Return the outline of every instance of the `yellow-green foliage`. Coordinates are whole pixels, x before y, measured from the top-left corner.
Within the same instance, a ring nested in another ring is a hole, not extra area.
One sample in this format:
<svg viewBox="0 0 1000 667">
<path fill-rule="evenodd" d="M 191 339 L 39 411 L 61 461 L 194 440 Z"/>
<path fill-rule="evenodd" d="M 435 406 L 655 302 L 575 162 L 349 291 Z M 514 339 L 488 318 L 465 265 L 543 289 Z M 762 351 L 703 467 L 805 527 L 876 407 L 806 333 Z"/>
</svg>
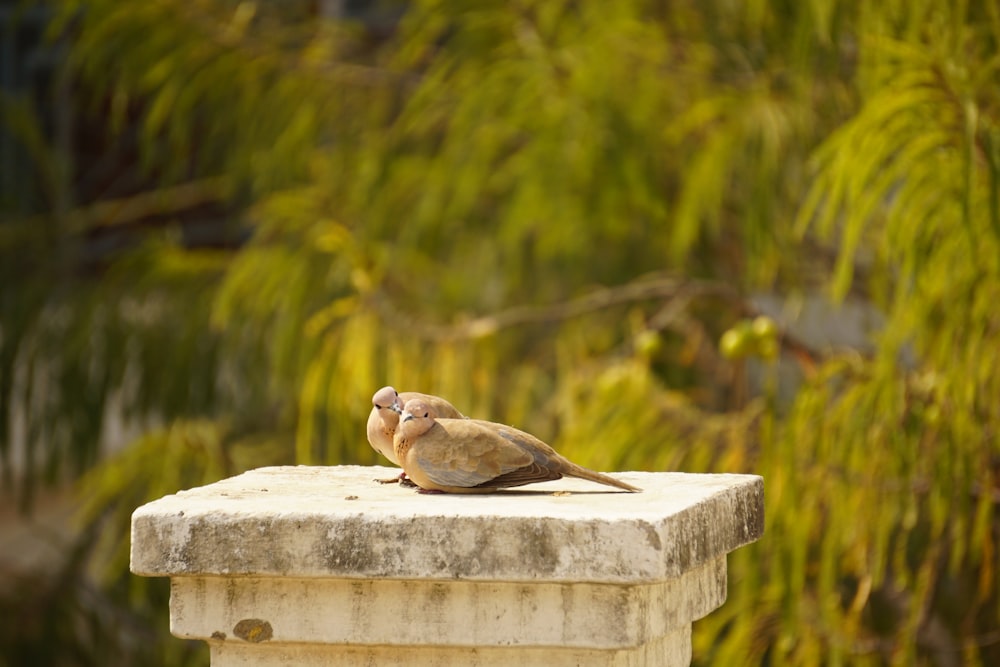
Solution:
<svg viewBox="0 0 1000 667">
<path fill-rule="evenodd" d="M 136 107 L 141 159 L 166 187 L 192 178 L 239 205 L 250 239 L 233 251 L 184 250 L 167 235 L 131 252 L 100 280 L 76 282 L 55 271 L 92 215 L 46 218 L 47 233 L 31 233 L 32 220 L 0 229 L 3 288 L 0 406 L 6 420 L 13 394 L 28 410 L 28 435 L 42 443 L 34 470 L 85 470 L 86 520 L 117 516 L 106 545 L 112 580 L 122 580 L 127 509 L 152 496 L 276 459 L 308 464 L 381 463 L 362 435 L 371 395 L 380 385 L 444 394 L 464 412 L 530 429 L 578 462 L 596 468 L 758 473 L 765 477 L 767 524 L 763 540 L 731 556 L 729 602 L 695 626 L 694 653 L 698 664 L 971 665 L 1000 661 L 997 506 L 1000 482 L 1000 14 L 995 2 L 893 1 L 572 1 L 374 3 L 375 14 L 400 17 L 390 37 L 372 42 L 361 23 L 320 21 L 301 3 L 220 0 L 90 1 L 64 5 L 62 26 L 73 25 L 71 65 L 97 100 L 109 99 L 117 125 Z M 803 369 L 795 382 L 773 362 L 719 354 L 720 336 L 757 315 L 747 295 L 766 291 L 791 298 L 860 299 L 884 316 L 865 349 L 816 349 L 780 333 L 783 365 Z M 123 454 L 93 467 L 102 410 L 118 388 L 127 413 L 166 422 Z M 28 243 L 50 263 L 28 268 L 22 252 Z M 144 483 L 167 460 L 171 476 Z M 748 383 L 748 364 L 764 377 Z"/>
</svg>

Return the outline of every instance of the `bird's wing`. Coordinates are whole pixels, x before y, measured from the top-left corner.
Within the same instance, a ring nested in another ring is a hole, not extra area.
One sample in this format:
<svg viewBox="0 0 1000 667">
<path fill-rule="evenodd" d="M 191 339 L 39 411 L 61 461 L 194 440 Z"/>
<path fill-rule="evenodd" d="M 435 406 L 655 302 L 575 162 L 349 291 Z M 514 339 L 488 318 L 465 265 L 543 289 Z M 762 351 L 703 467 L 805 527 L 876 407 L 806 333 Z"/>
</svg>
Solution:
<svg viewBox="0 0 1000 667">
<path fill-rule="evenodd" d="M 490 481 L 533 464 L 533 456 L 517 444 L 473 420 L 455 419 L 439 419 L 435 425 L 415 441 L 412 452 L 417 464 L 428 478 L 438 485 L 469 488 L 480 486 L 491 486 Z"/>
</svg>

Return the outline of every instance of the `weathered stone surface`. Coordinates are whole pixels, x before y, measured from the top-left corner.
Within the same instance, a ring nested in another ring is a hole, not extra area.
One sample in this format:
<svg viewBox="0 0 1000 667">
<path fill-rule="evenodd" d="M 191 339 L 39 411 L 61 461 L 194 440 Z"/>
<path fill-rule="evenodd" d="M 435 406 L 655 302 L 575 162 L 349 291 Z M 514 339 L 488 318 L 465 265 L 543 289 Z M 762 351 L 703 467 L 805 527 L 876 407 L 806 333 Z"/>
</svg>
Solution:
<svg viewBox="0 0 1000 667">
<path fill-rule="evenodd" d="M 565 479 L 487 495 L 421 495 L 408 488 L 378 484 L 372 480 L 391 476 L 397 469 L 374 467 L 265 467 L 217 483 L 165 497 L 135 510 L 132 526 L 132 571 L 146 576 L 260 575 L 373 579 L 650 583 L 672 578 L 757 539 L 763 532 L 763 480 L 757 476 L 668 473 L 620 473 L 621 479 L 644 488 L 643 494 L 621 493 L 580 480 Z"/>
<path fill-rule="evenodd" d="M 530 647 L 481 647 L 472 649 L 434 646 L 398 648 L 379 646 L 346 646 L 333 648 L 321 645 L 272 644 L 251 644 L 228 642 L 210 642 L 212 667 L 324 667 L 332 665 L 340 667 L 648 667 L 687 667 L 691 661 L 690 626 L 637 648 L 611 650 L 561 649 Z"/>
<path fill-rule="evenodd" d="M 673 580 L 642 585 L 498 582 L 317 579 L 240 577 L 176 577 L 172 583 L 172 633 L 190 639 L 248 638 L 247 632 L 265 627 L 268 641 L 294 643 L 467 646 L 541 646 L 610 649 L 640 646 L 690 624 L 724 603 L 726 592 L 726 565 L 724 555 Z"/>
<path fill-rule="evenodd" d="M 758 538 L 763 530 L 763 483 L 757 476 L 624 473 L 620 477 L 646 490 L 639 494 L 620 493 L 579 480 L 566 479 L 488 495 L 418 495 L 410 488 L 375 483 L 396 473 L 392 468 L 341 467 L 266 467 L 215 484 L 165 497 L 134 511 L 132 530 L 132 570 L 138 574 L 171 577 L 171 630 L 176 636 L 207 641 L 213 666 L 409 665 L 427 667 L 524 665 L 614 667 L 674 667 L 691 663 L 691 623 L 722 604 L 726 595 L 726 553 Z"/>
</svg>

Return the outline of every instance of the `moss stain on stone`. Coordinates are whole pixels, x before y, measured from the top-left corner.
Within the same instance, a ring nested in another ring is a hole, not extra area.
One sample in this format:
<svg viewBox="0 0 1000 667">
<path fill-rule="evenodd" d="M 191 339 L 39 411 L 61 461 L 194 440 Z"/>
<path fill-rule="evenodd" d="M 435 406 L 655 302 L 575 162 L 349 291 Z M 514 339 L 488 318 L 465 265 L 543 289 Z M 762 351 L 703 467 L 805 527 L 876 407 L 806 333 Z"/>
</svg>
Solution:
<svg viewBox="0 0 1000 667">
<path fill-rule="evenodd" d="M 273 636 L 273 630 L 271 625 L 268 621 L 260 619 L 243 619 L 237 623 L 233 630 L 233 634 L 246 641 L 252 643 L 258 643 L 270 640 Z"/>
</svg>

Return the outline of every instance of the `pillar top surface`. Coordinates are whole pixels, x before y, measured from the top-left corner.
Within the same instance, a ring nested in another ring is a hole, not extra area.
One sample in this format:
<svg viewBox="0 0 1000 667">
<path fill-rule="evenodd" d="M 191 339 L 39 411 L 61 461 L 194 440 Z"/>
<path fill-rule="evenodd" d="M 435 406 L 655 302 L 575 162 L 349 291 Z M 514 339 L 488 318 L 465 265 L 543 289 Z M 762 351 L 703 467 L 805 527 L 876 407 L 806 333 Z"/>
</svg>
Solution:
<svg viewBox="0 0 1000 667">
<path fill-rule="evenodd" d="M 763 479 L 754 475 L 627 472 L 614 475 L 645 490 L 641 493 L 626 493 L 581 480 L 570 478 L 482 495 L 424 495 L 396 484 L 381 485 L 374 480 L 399 474 L 396 468 L 353 466 L 286 466 L 261 468 L 211 484 L 164 497 L 138 508 L 132 515 L 131 571 L 148 576 L 273 576 L 368 579 L 652 583 L 673 578 L 759 538 L 764 528 Z"/>
</svg>

